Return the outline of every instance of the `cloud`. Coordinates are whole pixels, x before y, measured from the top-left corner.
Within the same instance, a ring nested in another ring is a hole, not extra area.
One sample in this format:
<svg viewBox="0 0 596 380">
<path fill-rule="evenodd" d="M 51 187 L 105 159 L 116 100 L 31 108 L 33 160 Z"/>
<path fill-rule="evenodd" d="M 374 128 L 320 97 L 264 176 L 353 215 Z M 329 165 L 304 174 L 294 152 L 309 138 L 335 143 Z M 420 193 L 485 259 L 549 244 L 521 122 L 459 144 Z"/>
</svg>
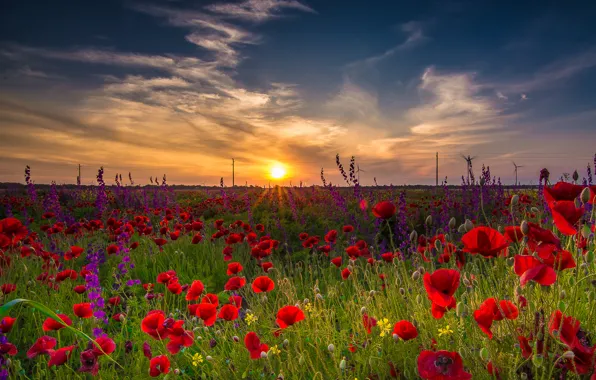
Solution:
<svg viewBox="0 0 596 380">
<path fill-rule="evenodd" d="M 262 22 L 272 18 L 279 17 L 279 12 L 285 9 L 293 9 L 305 12 L 316 13 L 313 9 L 304 4 L 294 0 L 246 0 L 238 4 L 224 3 L 217 3 L 207 7 L 210 11 L 224 15 L 228 17 L 242 19 L 257 22 Z"/>
</svg>

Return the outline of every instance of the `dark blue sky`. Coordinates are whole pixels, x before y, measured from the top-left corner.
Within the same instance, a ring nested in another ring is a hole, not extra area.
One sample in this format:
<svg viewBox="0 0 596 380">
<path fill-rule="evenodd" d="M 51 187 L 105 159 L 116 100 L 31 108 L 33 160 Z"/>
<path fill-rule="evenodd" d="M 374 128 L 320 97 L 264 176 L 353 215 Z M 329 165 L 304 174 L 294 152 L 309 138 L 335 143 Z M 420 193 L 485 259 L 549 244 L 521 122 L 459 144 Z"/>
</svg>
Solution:
<svg viewBox="0 0 596 380">
<path fill-rule="evenodd" d="M 0 180 L 21 180 L 23 167 L 29 163 L 40 182 L 53 180 L 72 182 L 72 166 L 81 162 L 90 174 L 102 164 L 110 171 L 132 171 L 142 177 L 165 171 L 175 183 L 212 183 L 229 174 L 229 157 L 236 157 L 243 170 L 239 180 L 264 184 L 271 165 L 284 164 L 294 180 L 316 182 L 321 166 L 333 173 L 334 155 L 355 156 L 367 170 L 363 182 L 434 183 L 434 151 L 441 156 L 441 175 L 456 183 L 465 169 L 461 154 L 474 154 L 507 182 L 512 180 L 512 160 L 525 165 L 520 175 L 525 182 L 535 181 L 539 169 L 548 166 L 555 175 L 585 168 L 596 152 L 596 21 L 595 2 L 398 1 L 337 1 L 249 0 L 242 2 L 167 1 L 8 1 L 3 2 L 0 21 Z"/>
</svg>

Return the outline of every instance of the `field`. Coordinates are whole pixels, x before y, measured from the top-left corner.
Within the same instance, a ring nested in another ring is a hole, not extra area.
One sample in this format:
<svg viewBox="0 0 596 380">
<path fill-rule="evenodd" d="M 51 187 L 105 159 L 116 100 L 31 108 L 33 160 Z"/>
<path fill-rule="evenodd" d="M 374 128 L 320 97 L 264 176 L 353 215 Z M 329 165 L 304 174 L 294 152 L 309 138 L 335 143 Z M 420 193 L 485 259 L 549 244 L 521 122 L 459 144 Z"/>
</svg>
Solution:
<svg viewBox="0 0 596 380">
<path fill-rule="evenodd" d="M 421 190 L 392 187 L 361 188 L 350 174 L 351 187 L 231 188 L 177 192 L 168 186 L 105 185 L 100 169 L 97 186 L 37 188 L 28 177 L 25 189 L 4 192 L 0 212 L 0 378 L 16 379 L 135 379 L 139 378 L 272 379 L 595 379 L 596 321 L 595 206 L 596 186 L 543 180 L 538 188 L 505 188 L 486 171 L 478 183 Z"/>
</svg>

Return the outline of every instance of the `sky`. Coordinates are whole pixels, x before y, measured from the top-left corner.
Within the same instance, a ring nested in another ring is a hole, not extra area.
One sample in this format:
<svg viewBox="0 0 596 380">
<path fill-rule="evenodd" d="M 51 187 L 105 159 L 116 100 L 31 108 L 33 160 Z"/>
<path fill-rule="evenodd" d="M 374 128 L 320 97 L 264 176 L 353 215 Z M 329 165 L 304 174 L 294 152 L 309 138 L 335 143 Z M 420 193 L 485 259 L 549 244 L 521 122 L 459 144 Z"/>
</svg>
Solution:
<svg viewBox="0 0 596 380">
<path fill-rule="evenodd" d="M 361 184 L 435 184 L 435 154 L 439 153 L 439 178 L 458 185 L 467 169 L 462 155 L 474 155 L 473 170 L 477 176 L 483 164 L 506 184 L 515 183 L 514 163 L 521 183 L 536 183 L 540 169 L 546 166 L 554 177 L 577 170 L 583 177 L 596 152 L 596 29 L 596 4 L 547 1 L 387 1 L 285 0 L 195 1 L 178 0 L 27 1 L 7 0 L 0 7 L 0 182 L 23 182 L 25 165 L 30 165 L 34 182 L 75 183 L 79 163 L 84 184 L 92 184 L 99 167 L 104 166 L 109 184 L 117 172 L 142 184 L 165 173 L 170 184 L 220 184 L 231 185 L 233 157 L 236 184 L 320 184 L 321 167 L 328 182 L 342 184 L 334 159 L 338 153 L 346 168 L 352 155 L 357 159 Z M 269 172 L 277 164 L 287 169 L 285 180 L 270 180 Z"/>
</svg>

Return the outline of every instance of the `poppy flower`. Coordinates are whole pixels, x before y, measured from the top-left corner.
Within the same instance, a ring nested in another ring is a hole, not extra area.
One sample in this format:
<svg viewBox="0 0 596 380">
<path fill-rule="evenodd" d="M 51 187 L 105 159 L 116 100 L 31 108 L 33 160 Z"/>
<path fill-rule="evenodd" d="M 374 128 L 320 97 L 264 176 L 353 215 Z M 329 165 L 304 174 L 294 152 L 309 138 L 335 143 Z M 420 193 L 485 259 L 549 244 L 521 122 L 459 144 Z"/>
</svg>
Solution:
<svg viewBox="0 0 596 380">
<path fill-rule="evenodd" d="M 343 257 L 339 256 L 332 259 L 331 258 L 331 263 L 337 267 L 339 268 L 341 266 L 342 262 L 342 258 Z"/>
<path fill-rule="evenodd" d="M 245 286 L 246 282 L 245 278 L 244 277 L 240 277 L 234 276 L 236 277 L 231 277 L 226 283 L 224 287 L 225 290 L 232 291 L 237 290 Z"/>
<path fill-rule="evenodd" d="M 229 304 L 225 304 L 220 310 L 218 317 L 227 321 L 232 321 L 237 319 L 238 317 L 238 309 L 235 305 Z"/>
<path fill-rule="evenodd" d="M 509 243 L 505 237 L 496 230 L 489 227 L 482 226 L 478 227 L 475 227 L 464 235 L 461 240 L 464 245 L 463 251 L 473 254 L 479 254 L 485 257 L 497 257 L 504 249 L 508 247 Z"/>
<path fill-rule="evenodd" d="M 183 347 L 191 347 L 194 343 L 194 334 L 192 331 L 188 331 L 181 328 L 179 328 L 179 334 L 175 335 L 170 334 L 170 341 L 166 346 L 170 354 L 174 355 L 180 352 Z"/>
<path fill-rule="evenodd" d="M 384 219 L 388 219 L 395 215 L 396 211 L 396 206 L 391 202 L 387 201 L 383 201 L 378 203 L 372 208 L 373 215 L 378 218 Z"/>
<path fill-rule="evenodd" d="M 268 273 L 271 268 L 273 268 L 273 263 L 271 262 L 264 262 L 260 265 L 261 267 L 265 273 Z"/>
<path fill-rule="evenodd" d="M 307 234 L 309 233 L 303 232 L 299 234 L 299 240 L 303 241 L 307 239 L 308 239 L 309 235 Z"/>
<path fill-rule="evenodd" d="M 395 258 L 395 254 L 391 252 L 388 252 L 381 254 L 381 257 L 383 261 L 390 263 L 392 263 L 394 258 Z"/>
<path fill-rule="evenodd" d="M 160 249 L 161 250 L 163 246 L 167 243 L 167 240 L 166 240 L 162 238 L 154 238 L 153 240 L 154 242 Z"/>
<path fill-rule="evenodd" d="M 242 306 L 242 302 L 243 300 L 241 296 L 233 295 L 229 297 L 229 303 L 233 305 L 238 309 L 240 309 Z"/>
<path fill-rule="evenodd" d="M 259 359 L 262 352 L 266 352 L 270 349 L 267 344 L 261 343 L 260 339 L 255 332 L 248 332 L 244 339 L 245 346 L 249 352 L 251 359 Z"/>
<path fill-rule="evenodd" d="M 479 309 L 474 311 L 473 316 L 481 330 L 492 340 L 493 335 L 491 328 L 493 321 L 499 321 L 505 318 L 515 320 L 518 316 L 519 312 L 516 306 L 512 303 L 510 301 L 502 300 L 497 303 L 496 298 L 488 298 L 480 305 Z"/>
<path fill-rule="evenodd" d="M 97 358 L 92 349 L 89 349 L 84 351 L 80 354 L 80 358 L 81 366 L 78 370 L 80 372 L 85 372 L 90 373 L 94 376 L 96 376 L 99 370 L 99 364 Z"/>
<path fill-rule="evenodd" d="M 522 356 L 524 359 L 528 359 L 532 354 L 532 347 L 529 342 L 529 339 L 523 336 L 519 335 L 517 338 L 520 346 L 520 348 L 522 351 Z"/>
<path fill-rule="evenodd" d="M 451 352 L 442 350 L 434 351 L 424 350 L 419 354 L 417 361 L 418 373 L 422 379 L 442 379 L 446 380 L 449 379 L 458 380 L 471 379 L 472 375 L 464 371 L 462 359 L 458 352 Z"/>
<path fill-rule="evenodd" d="M 572 358 L 565 359 L 565 365 L 567 369 L 574 373 L 581 375 L 586 374 L 591 372 L 594 367 L 594 358 L 596 350 L 596 346 L 591 347 L 578 344 L 571 348 L 571 350 L 574 354 Z M 596 376 L 593 374 L 591 378 L 592 379 Z"/>
<path fill-rule="evenodd" d="M 155 339 L 159 339 L 160 340 L 166 338 L 169 333 L 164 325 L 165 317 L 165 313 L 160 310 L 153 310 L 148 312 L 148 313 L 141 323 L 141 327 L 142 331 L 146 333 Z"/>
<path fill-rule="evenodd" d="M 560 240 L 554 235 L 552 231 L 545 229 L 541 227 L 537 224 L 532 222 L 528 222 L 528 233 L 527 235 L 529 240 L 528 245 L 532 248 L 539 243 L 548 244 L 553 244 L 560 248 L 561 244 Z"/>
<path fill-rule="evenodd" d="M 108 303 L 112 306 L 117 306 L 121 303 L 121 299 L 122 300 L 120 296 L 116 296 L 108 299 Z"/>
<path fill-rule="evenodd" d="M 544 187 L 544 197 L 547 203 L 551 203 L 557 201 L 574 201 L 580 194 L 583 190 L 584 186 L 569 183 L 565 182 L 557 182 L 554 186 L 550 187 Z"/>
<path fill-rule="evenodd" d="M 341 276 L 343 280 L 346 280 L 351 274 L 352 273 L 349 268 L 344 268 L 341 272 Z"/>
<path fill-rule="evenodd" d="M 398 322 L 394 326 L 393 334 L 397 334 L 401 340 L 407 341 L 415 338 L 418 336 L 418 332 L 415 326 L 410 322 L 406 320 L 403 320 Z"/>
<path fill-rule="evenodd" d="M 8 237 L 9 241 L 9 245 L 15 246 L 15 245 L 26 237 L 28 233 L 27 227 L 22 224 L 18 219 L 11 217 L 0 220 L 0 234 Z"/>
<path fill-rule="evenodd" d="M 97 345 L 93 344 L 93 350 L 94 354 L 98 357 L 103 355 L 106 354 L 108 355 L 115 351 L 116 347 L 116 345 L 114 341 L 110 338 L 106 336 L 101 336 L 95 340 L 95 343 L 97 343 Z M 96 346 L 99 345 L 99 347 Z"/>
<path fill-rule="evenodd" d="M 6 355 L 15 356 L 18 352 L 18 351 L 17 347 L 13 344 L 9 342 L 5 342 L 7 343 L 0 343 L 0 355 Z"/>
<path fill-rule="evenodd" d="M 285 306 L 280 309 L 277 313 L 276 317 L 276 321 L 280 328 L 284 329 L 302 320 L 304 320 L 305 316 L 302 310 L 295 306 L 291 305 L 289 306 Z"/>
<path fill-rule="evenodd" d="M 273 280 L 266 276 L 259 276 L 254 280 L 252 284 L 252 288 L 255 293 L 268 292 L 272 291 L 274 289 L 275 285 Z"/>
<path fill-rule="evenodd" d="M 342 231 L 345 233 L 350 233 L 354 231 L 354 227 L 351 225 L 345 225 L 344 227 L 343 225 Z"/>
<path fill-rule="evenodd" d="M 504 234 L 505 238 L 511 242 L 517 243 L 522 241 L 524 236 L 521 230 L 521 227 L 517 226 L 506 226 L 505 229 Z"/>
<path fill-rule="evenodd" d="M 217 306 L 213 304 L 209 303 L 200 303 L 196 310 L 196 315 L 204 321 L 205 326 L 211 326 L 215 323 L 217 316 Z"/>
<path fill-rule="evenodd" d="M 194 280 L 196 281 L 193 281 L 187 292 L 185 299 L 188 301 L 195 300 L 197 300 L 203 292 L 204 291 L 204 287 L 203 283 L 199 280 Z"/>
<path fill-rule="evenodd" d="M 43 336 L 37 339 L 37 340 L 31 347 L 27 352 L 27 357 L 30 359 L 42 354 L 47 354 L 56 346 L 57 342 L 55 338 L 48 336 Z"/>
<path fill-rule="evenodd" d="M 54 331 L 59 330 L 65 327 L 64 325 L 65 324 L 69 326 L 73 325 L 71 320 L 67 315 L 63 314 L 57 314 L 57 315 L 64 323 L 64 324 L 59 322 L 55 320 L 52 318 L 47 318 L 44 322 L 42 326 L 43 330 L 46 331 Z"/>
<path fill-rule="evenodd" d="M 76 316 L 80 318 L 91 318 L 93 315 L 93 311 L 91 305 L 93 304 L 89 303 L 81 303 L 77 304 L 73 304 L 73 311 Z"/>
<path fill-rule="evenodd" d="M 169 373 L 170 369 L 170 361 L 168 357 L 164 355 L 154 356 L 150 361 L 150 368 L 149 375 L 152 377 L 156 377 L 160 375 Z"/>
<path fill-rule="evenodd" d="M 544 286 L 552 285 L 556 280 L 557 276 L 553 268 L 543 263 L 534 257 L 527 255 L 516 255 L 514 258 L 514 270 L 517 275 L 520 276 L 520 284 L 523 288 L 529 281 L 534 281 Z"/>
<path fill-rule="evenodd" d="M 372 326 L 373 327 L 377 326 L 377 321 L 375 318 L 368 316 L 365 312 L 362 317 L 363 324 L 368 334 L 371 334 L 372 330 Z"/>
<path fill-rule="evenodd" d="M 81 294 L 85 292 L 86 290 L 86 286 L 84 285 L 78 285 L 74 287 L 73 290 L 74 291 L 79 294 Z"/>
<path fill-rule="evenodd" d="M 228 276 L 235 275 L 242 271 L 243 270 L 243 266 L 240 263 L 236 262 L 231 262 L 233 263 L 229 263 L 227 269 L 227 274 Z"/>
<path fill-rule="evenodd" d="M 560 310 L 556 310 L 551 316 L 549 323 L 549 331 L 552 336 L 556 338 L 558 336 L 559 339 L 570 348 L 578 344 L 578 339 L 577 335 L 579 331 L 580 327 L 580 321 L 570 316 L 565 316 Z M 555 331 L 559 333 L 555 335 Z"/>
<path fill-rule="evenodd" d="M 65 253 L 64 255 L 64 259 L 68 261 L 69 260 L 75 259 L 79 257 L 82 253 L 84 251 L 83 248 L 82 248 L 78 246 L 71 246 L 70 250 Z"/>
<path fill-rule="evenodd" d="M 76 280 L 78 276 L 77 272 L 71 269 L 67 269 L 58 273 L 57 272 L 56 279 L 55 277 L 56 282 L 61 282 L 66 280 L 67 279 Z"/>
<path fill-rule="evenodd" d="M 429 299 L 434 303 L 445 308 L 452 303 L 454 294 L 459 286 L 460 282 L 460 275 L 459 271 L 450 269 L 438 269 L 431 274 L 427 272 L 423 278 L 424 285 Z"/>
<path fill-rule="evenodd" d="M 330 243 L 335 243 L 337 239 L 338 235 L 338 234 L 337 230 L 330 230 L 325 236 L 324 238 L 325 242 Z"/>
<path fill-rule="evenodd" d="M 17 318 L 12 318 L 8 316 L 3 318 L 0 322 L 0 333 L 5 334 L 6 334 L 11 331 L 12 328 L 16 319 Z"/>
<path fill-rule="evenodd" d="M 133 242 L 132 244 L 131 242 L 130 249 L 132 250 L 136 250 L 134 249 L 138 248 L 139 244 L 139 242 Z"/>
<path fill-rule="evenodd" d="M 108 255 L 116 254 L 119 253 L 120 250 L 119 246 L 115 245 L 110 245 L 107 247 L 107 251 Z"/>
<path fill-rule="evenodd" d="M 175 281 L 170 281 L 172 282 L 168 283 L 167 288 L 170 292 L 177 295 L 177 294 L 181 294 L 183 290 L 182 287 L 182 286 L 177 280 Z"/>
<path fill-rule="evenodd" d="M 57 350 L 50 352 L 50 359 L 48 363 L 48 367 L 57 366 L 63 365 L 69 358 L 73 350 L 76 346 L 72 344 L 71 346 L 63 347 Z"/>
<path fill-rule="evenodd" d="M 157 282 L 159 283 L 166 284 L 173 280 L 177 279 L 177 275 L 175 271 L 173 270 L 168 270 L 168 271 L 160 273 L 157 277 Z"/>
<path fill-rule="evenodd" d="M 16 291 L 17 287 L 15 284 L 3 284 L 0 288 L 0 292 L 1 292 L 6 295 Z"/>
<path fill-rule="evenodd" d="M 213 304 L 217 307 L 219 304 L 219 299 L 217 295 L 216 294 L 208 293 L 201 299 L 201 303 L 208 303 Z"/>
<path fill-rule="evenodd" d="M 554 224 L 562 234 L 568 236 L 574 235 L 578 232 L 576 226 L 579 221 L 585 212 L 584 207 L 576 208 L 573 201 L 558 201 L 551 204 L 550 205 Z"/>
</svg>

